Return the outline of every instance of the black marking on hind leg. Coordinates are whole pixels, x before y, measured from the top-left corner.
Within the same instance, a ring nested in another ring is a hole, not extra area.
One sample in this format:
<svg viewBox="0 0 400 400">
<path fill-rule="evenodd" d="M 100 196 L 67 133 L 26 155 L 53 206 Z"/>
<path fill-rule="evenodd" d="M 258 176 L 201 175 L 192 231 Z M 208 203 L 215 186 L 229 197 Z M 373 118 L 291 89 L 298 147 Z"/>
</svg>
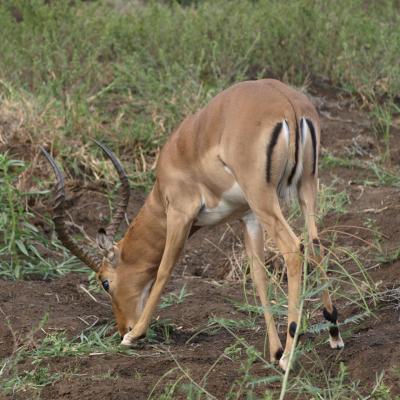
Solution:
<svg viewBox="0 0 400 400">
<path fill-rule="evenodd" d="M 339 330 L 337 326 L 338 325 L 334 325 L 329 328 L 329 333 L 332 338 L 337 339 L 339 336 Z"/>
<path fill-rule="evenodd" d="M 314 126 L 311 120 L 307 119 L 306 118 L 306 122 L 310 131 L 312 141 L 313 151 L 313 163 L 312 174 L 315 175 L 316 171 L 316 167 L 317 149 L 317 145 L 316 134 Z"/>
<path fill-rule="evenodd" d="M 297 327 L 297 323 L 294 321 L 292 321 L 289 326 L 289 333 L 292 338 L 294 338 L 296 333 Z M 303 335 L 303 333 L 299 333 L 298 335 L 298 339 L 300 339 Z"/>
<path fill-rule="evenodd" d="M 283 122 L 278 122 L 280 123 L 277 123 L 272 132 L 271 140 L 270 141 L 267 148 L 267 159 L 266 174 L 266 178 L 267 182 L 270 182 L 271 178 L 272 158 L 273 149 L 277 143 L 278 138 L 282 128 Z"/>
<path fill-rule="evenodd" d="M 283 352 L 283 348 L 279 348 L 276 352 L 274 356 L 275 360 L 280 360 L 282 356 L 284 351 Z"/>
<path fill-rule="evenodd" d="M 288 186 L 290 186 L 294 177 L 297 167 L 299 155 L 299 126 L 296 118 L 295 140 L 295 162 L 289 177 L 288 180 Z"/>
<path fill-rule="evenodd" d="M 333 306 L 333 310 L 331 314 L 324 306 L 323 313 L 324 319 L 334 324 L 336 324 L 338 319 L 338 314 L 337 310 L 335 306 Z"/>
<path fill-rule="evenodd" d="M 295 336 L 296 331 L 297 327 L 297 326 L 296 322 L 292 321 L 289 326 L 289 333 L 292 338 L 296 337 Z"/>
<path fill-rule="evenodd" d="M 300 243 L 300 249 L 299 247 L 301 254 L 305 255 L 304 254 L 305 248 L 304 249 L 304 244 L 302 243 Z"/>
</svg>

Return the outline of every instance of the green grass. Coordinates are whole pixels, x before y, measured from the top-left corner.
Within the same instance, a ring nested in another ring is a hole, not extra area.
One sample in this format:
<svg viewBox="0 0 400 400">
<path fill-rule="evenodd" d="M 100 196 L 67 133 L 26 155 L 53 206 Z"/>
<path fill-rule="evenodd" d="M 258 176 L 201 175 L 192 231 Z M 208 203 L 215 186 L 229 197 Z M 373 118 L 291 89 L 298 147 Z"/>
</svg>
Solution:
<svg viewBox="0 0 400 400">
<path fill-rule="evenodd" d="M 36 349 L 32 351 L 30 355 L 34 362 L 39 362 L 44 359 L 63 356 L 80 356 L 95 353 L 103 352 L 112 353 L 133 354 L 132 350 L 119 346 L 120 340 L 118 333 L 114 333 L 114 328 L 109 325 L 104 325 L 87 331 L 83 331 L 78 337 L 72 340 L 67 337 L 64 332 L 61 332 L 47 335 Z"/>
<path fill-rule="evenodd" d="M 14 393 L 22 391 L 23 392 L 28 392 L 37 394 L 42 388 L 46 386 L 54 383 L 62 378 L 62 374 L 58 373 L 50 372 L 48 368 L 44 367 L 40 367 L 30 371 L 24 371 L 21 375 L 16 375 L 10 379 L 5 381 L 3 389 L 6 394 Z"/>
<path fill-rule="evenodd" d="M 0 4 L 0 35 L 3 39 L 0 44 L 0 86 L 4 96 L 20 103 L 20 107 L 29 108 L 30 120 L 27 129 L 34 143 L 52 138 L 53 144 L 67 160 L 75 159 L 78 164 L 96 150 L 83 149 L 73 138 L 85 143 L 92 136 L 112 144 L 125 159 L 136 157 L 129 170 L 135 183 L 146 186 L 150 184 L 149 165 L 167 136 L 184 116 L 197 109 L 223 88 L 238 80 L 268 76 L 284 79 L 298 86 L 328 78 L 334 86 L 382 106 L 375 109 L 378 129 L 386 144 L 394 103 L 393 98 L 400 90 L 398 55 L 400 51 L 400 18 L 395 1 L 367 2 L 359 0 L 333 2 L 294 0 L 286 2 L 270 1 L 199 1 L 185 8 L 176 3 L 151 2 L 145 5 L 127 5 L 122 12 L 113 2 L 52 2 L 48 4 L 40 0 L 27 2 L 6 0 Z M 17 24 L 10 9 L 18 9 L 24 19 Z"/>
<path fill-rule="evenodd" d="M 30 393 L 35 398 L 40 398 L 40 391 L 44 387 L 74 374 L 73 371 L 65 372 L 51 371 L 49 367 L 53 358 L 66 357 L 81 357 L 93 355 L 117 353 L 132 357 L 136 355 L 135 351 L 119 345 L 120 341 L 118 334 L 110 332 L 115 330 L 109 325 L 105 325 L 97 327 L 92 327 L 81 332 L 80 335 L 74 338 L 67 338 L 65 332 L 49 333 L 38 343 L 32 339 L 20 347 L 9 357 L 1 360 L 0 367 L 0 386 L 3 392 L 7 394 L 22 392 Z M 37 328 L 33 328 L 30 336 L 33 338 L 35 332 L 40 330 L 46 327 L 47 319 L 46 315 Z M 31 361 L 32 369 L 19 368 L 19 364 L 27 360 Z M 113 377 L 106 377 L 109 379 Z"/>
<path fill-rule="evenodd" d="M 400 187 L 400 171 L 398 165 L 390 169 L 376 162 L 371 161 L 367 161 L 351 158 L 343 158 L 337 157 L 331 154 L 327 154 L 321 158 L 321 169 L 327 169 L 331 167 L 341 167 L 350 169 L 355 168 L 368 172 L 371 176 L 371 177 L 355 180 L 354 182 L 367 186 L 383 186 Z"/>
<path fill-rule="evenodd" d="M 34 334 L 40 331 L 45 332 L 49 316 L 45 315 L 39 325 L 33 328 L 27 338 L 31 338 L 18 348 L 10 357 L 0 360 L 0 388 L 7 394 L 23 391 L 38 394 L 42 388 L 68 376 L 73 375 L 71 371 L 67 373 L 50 371 L 51 360 L 62 357 L 77 358 L 92 356 L 100 356 L 104 354 L 120 354 L 121 356 L 134 358 L 139 357 L 138 349 L 146 342 L 154 346 L 161 343 L 166 344 L 170 343 L 174 326 L 165 320 L 154 321 L 150 327 L 146 339 L 140 340 L 135 348 L 129 348 L 120 345 L 120 338 L 113 325 L 108 324 L 85 328 L 78 336 L 68 338 L 66 332 L 47 333 L 41 341 L 33 340 Z M 22 369 L 17 366 L 28 359 L 33 369 Z M 114 379 L 114 376 L 104 376 L 97 379 Z"/>
</svg>

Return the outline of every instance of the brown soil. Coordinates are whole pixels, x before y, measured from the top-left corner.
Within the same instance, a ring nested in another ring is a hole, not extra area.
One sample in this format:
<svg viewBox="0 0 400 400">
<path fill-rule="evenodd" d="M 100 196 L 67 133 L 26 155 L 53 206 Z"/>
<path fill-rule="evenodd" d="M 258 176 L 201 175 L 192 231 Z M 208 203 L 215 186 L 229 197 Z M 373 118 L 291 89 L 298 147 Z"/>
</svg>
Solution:
<svg viewBox="0 0 400 400">
<path fill-rule="evenodd" d="M 146 399 L 156 384 L 168 371 L 173 371 L 155 388 L 155 393 L 160 393 L 167 383 L 176 381 L 186 371 L 196 382 L 200 382 L 220 356 L 206 381 L 205 388 L 218 399 L 223 399 L 234 381 L 242 375 L 241 367 L 246 359 L 245 351 L 237 357 L 223 356 L 224 350 L 237 341 L 227 330 L 205 330 L 210 317 L 215 316 L 239 320 L 247 317 L 246 313 L 238 311 L 232 301 L 244 302 L 243 283 L 238 278 L 237 257 L 242 258 L 242 245 L 239 225 L 235 223 L 197 232 L 188 242 L 185 252 L 166 291 L 177 293 L 184 284 L 189 295 L 183 303 L 159 310 L 154 317 L 171 320 L 173 329 L 169 343 L 144 343 L 137 350 L 137 357 L 104 353 L 84 356 L 47 358 L 43 365 L 53 372 L 64 373 L 67 377 L 43 388 L 40 399 Z M 70 338 L 79 336 L 80 332 L 92 324 L 101 325 L 114 320 L 105 294 L 95 294 L 97 303 L 80 286 L 88 287 L 87 275 L 70 274 L 62 278 L 48 281 L 36 280 L 12 282 L 0 280 L 0 310 L 5 317 L 0 320 L 0 358 L 5 359 L 15 353 L 20 345 L 29 340 L 33 349 L 47 333 L 65 331 Z M 321 224 L 322 237 L 328 237 L 330 228 L 337 228 L 352 235 L 338 235 L 337 244 L 349 246 L 359 251 L 379 289 L 389 290 L 400 286 L 400 262 L 377 264 L 372 257 L 368 257 L 374 237 L 372 233 L 362 228 L 368 219 L 374 219 L 382 235 L 381 246 L 389 251 L 400 248 L 399 189 L 374 185 L 364 186 L 363 181 L 373 178 L 373 174 L 363 169 L 338 167 L 331 167 L 320 171 L 321 182 L 326 185 L 335 182 L 336 191 L 346 190 L 351 202 L 347 206 L 347 212 L 339 215 L 330 212 Z M 317 352 L 309 357 L 302 357 L 298 362 L 308 370 L 319 373 L 315 358 L 319 359 L 327 372 L 338 370 L 340 362 L 345 363 L 352 381 L 360 380 L 366 394 L 373 385 L 378 374 L 385 370 L 385 384 L 391 388 L 392 395 L 400 394 L 400 334 L 399 325 L 400 297 L 382 295 L 374 315 L 343 329 L 346 346 L 341 352 L 331 352 L 322 336 L 306 335 L 302 342 L 311 341 Z M 320 109 L 323 127 L 322 152 L 329 152 L 337 156 L 371 160 L 378 155 L 378 144 L 371 134 L 370 123 L 366 115 L 353 107 L 348 99 L 341 99 L 326 93 L 315 97 Z M 75 222 L 85 227 L 89 235 L 93 235 L 107 209 L 103 185 L 93 184 L 83 188 L 70 186 L 70 204 Z M 234 331 L 263 353 L 265 333 L 263 320 L 258 318 L 256 328 Z M 141 193 L 133 193 L 129 211 L 130 217 L 136 213 L 145 198 Z M 263 363 L 255 361 L 251 369 L 252 376 L 264 377 L 273 372 L 265 368 Z M 359 311 L 342 303 L 339 307 L 342 320 Z M 395 154 L 400 154 L 400 132 L 394 132 L 392 146 Z M 32 398 L 32 393 L 28 391 L 9 395 L 4 398 L 27 399 Z M 30 338 L 31 329 L 38 326 L 47 312 L 49 321 Z M 19 371 L 34 369 L 29 359 L 18 364 Z M 359 155 L 352 155 L 346 151 L 357 148 L 362 150 Z M 286 326 L 280 322 L 279 329 L 283 339 Z M 355 267 L 349 262 L 345 264 L 350 270 Z M 279 388 L 279 384 L 271 384 L 268 388 Z"/>
</svg>

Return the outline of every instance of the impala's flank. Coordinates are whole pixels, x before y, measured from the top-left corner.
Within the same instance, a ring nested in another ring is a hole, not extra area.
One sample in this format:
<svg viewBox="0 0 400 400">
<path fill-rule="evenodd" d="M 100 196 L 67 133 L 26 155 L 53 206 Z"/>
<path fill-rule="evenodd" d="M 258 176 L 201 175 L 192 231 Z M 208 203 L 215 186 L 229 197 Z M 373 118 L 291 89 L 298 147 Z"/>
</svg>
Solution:
<svg viewBox="0 0 400 400">
<path fill-rule="evenodd" d="M 314 257 L 320 260 L 322 256 L 315 219 L 317 184 L 317 163 L 320 132 L 319 118 L 315 109 L 306 96 L 276 80 L 260 80 L 239 83 L 217 95 L 209 104 L 195 114 L 186 118 L 171 136 L 161 152 L 157 167 L 155 184 L 144 205 L 120 241 L 114 244 L 112 238 L 126 210 L 129 192 L 127 179 L 121 165 L 109 149 L 100 144 L 117 169 L 122 183 L 122 197 L 110 226 L 99 231 L 98 244 L 103 256 L 102 260 L 92 256 L 68 237 L 64 228 L 63 193 L 63 178 L 54 161 L 45 153 L 58 177 L 57 200 L 54 219 L 58 234 L 64 245 L 96 272 L 100 282 L 110 295 L 119 331 L 123 337 L 122 344 L 129 345 L 145 334 L 168 279 L 189 235 L 200 227 L 212 225 L 234 218 L 240 218 L 243 222 L 246 251 L 250 260 L 252 277 L 263 308 L 268 334 L 271 359 L 276 359 L 285 370 L 297 327 L 302 268 L 300 242 L 282 215 L 278 198 L 297 197 L 304 213 Z M 288 279 L 288 324 L 285 348 L 283 349 L 275 325 L 268 297 L 266 276 L 264 268 L 264 229 L 274 239 L 286 262 Z M 323 293 L 324 317 L 331 322 L 330 343 L 333 348 L 344 347 L 337 326 L 337 312 L 326 289 Z"/>
</svg>

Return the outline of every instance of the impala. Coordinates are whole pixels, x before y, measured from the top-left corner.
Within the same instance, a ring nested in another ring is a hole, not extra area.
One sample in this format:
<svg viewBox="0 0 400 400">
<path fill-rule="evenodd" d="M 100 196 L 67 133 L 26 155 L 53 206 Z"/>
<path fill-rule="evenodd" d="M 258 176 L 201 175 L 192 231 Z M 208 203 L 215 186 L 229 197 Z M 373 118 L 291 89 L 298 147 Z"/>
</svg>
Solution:
<svg viewBox="0 0 400 400">
<path fill-rule="evenodd" d="M 286 370 L 297 327 L 302 271 L 302 258 L 303 246 L 286 221 L 281 211 L 279 200 L 297 196 L 305 218 L 312 252 L 320 261 L 323 257 L 315 221 L 320 123 L 316 109 L 305 95 L 276 80 L 266 79 L 239 83 L 220 93 L 202 109 L 185 119 L 171 136 L 161 151 L 157 166 L 155 183 L 141 210 L 131 223 L 122 239 L 114 244 L 113 238 L 124 216 L 129 198 L 129 183 L 121 164 L 107 147 L 98 143 L 117 170 L 122 184 L 119 202 L 109 227 L 99 230 L 97 242 L 102 258 L 91 255 L 87 249 L 73 241 L 66 231 L 64 207 L 64 179 L 54 160 L 42 149 L 57 176 L 56 197 L 54 220 L 58 236 L 66 248 L 96 272 L 100 283 L 110 296 L 118 330 L 123 337 L 122 344 L 129 345 L 145 335 L 160 297 L 188 237 L 197 229 L 226 221 L 233 218 L 240 218 L 243 224 L 246 252 L 249 258 L 251 274 L 263 309 L 268 335 L 271 360 L 277 360 L 282 368 Z M 275 326 L 267 291 L 267 276 L 264 269 L 264 229 L 274 241 L 286 262 L 288 281 L 288 323 L 285 348 L 283 348 Z M 324 304 L 323 315 L 330 323 L 330 344 L 332 348 L 342 348 L 343 344 L 337 325 L 337 311 L 325 287 L 322 298 Z"/>
</svg>

